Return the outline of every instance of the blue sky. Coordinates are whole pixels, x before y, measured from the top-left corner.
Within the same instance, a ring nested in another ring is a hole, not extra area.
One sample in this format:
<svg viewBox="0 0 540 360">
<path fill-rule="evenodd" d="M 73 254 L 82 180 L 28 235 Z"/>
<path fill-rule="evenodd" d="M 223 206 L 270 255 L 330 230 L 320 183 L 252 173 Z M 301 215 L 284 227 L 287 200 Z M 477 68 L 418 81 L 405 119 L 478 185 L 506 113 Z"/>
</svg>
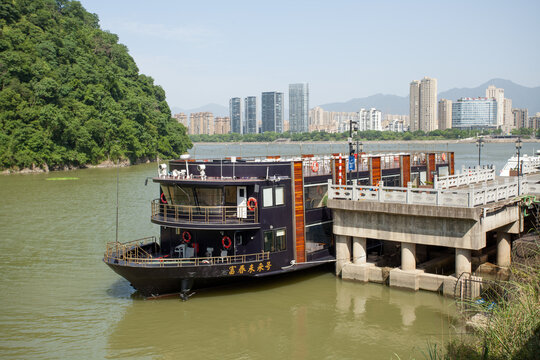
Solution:
<svg viewBox="0 0 540 360">
<path fill-rule="evenodd" d="M 306 82 L 310 83 L 310 107 L 320 104 L 348 100 L 380 93 L 406 96 L 410 80 L 428 76 L 438 78 L 439 92 L 458 87 L 474 87 L 493 78 L 504 78 L 529 87 L 540 86 L 540 1 L 363 1 L 280 1 L 262 1 L 82 0 L 83 7 L 99 16 L 101 28 L 118 35 L 121 43 L 127 46 L 141 72 L 154 78 L 165 89 L 170 107 L 192 108 L 211 103 L 227 105 L 230 97 L 260 96 L 261 91 L 288 91 L 289 83 Z"/>
</svg>

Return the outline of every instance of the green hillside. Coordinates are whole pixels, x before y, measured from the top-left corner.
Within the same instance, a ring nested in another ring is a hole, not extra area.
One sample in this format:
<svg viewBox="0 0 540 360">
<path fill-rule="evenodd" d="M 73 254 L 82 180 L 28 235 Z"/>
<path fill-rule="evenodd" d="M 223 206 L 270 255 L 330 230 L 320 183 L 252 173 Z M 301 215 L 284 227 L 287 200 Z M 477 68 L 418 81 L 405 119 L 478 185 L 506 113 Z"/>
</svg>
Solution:
<svg viewBox="0 0 540 360">
<path fill-rule="evenodd" d="M 66 0 L 0 0 L 0 168 L 19 168 L 37 166 L 56 168 L 100 163 L 105 160 L 128 159 L 132 161 L 147 159 L 176 157 L 192 145 L 183 126 L 173 119 L 162 88 L 153 84 L 152 77 L 141 74 L 125 46 L 118 43 L 118 36 L 100 29 L 97 16 L 86 11 L 79 2 Z"/>
</svg>

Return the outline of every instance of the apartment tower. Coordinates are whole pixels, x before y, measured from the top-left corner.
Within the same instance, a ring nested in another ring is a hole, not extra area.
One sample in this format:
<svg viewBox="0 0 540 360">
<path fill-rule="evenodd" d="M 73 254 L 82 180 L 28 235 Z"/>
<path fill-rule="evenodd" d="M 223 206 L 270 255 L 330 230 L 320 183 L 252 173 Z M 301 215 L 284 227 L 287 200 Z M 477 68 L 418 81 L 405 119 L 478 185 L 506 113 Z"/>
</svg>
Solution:
<svg viewBox="0 0 540 360">
<path fill-rule="evenodd" d="M 238 96 L 230 99 L 229 106 L 229 110 L 231 126 L 231 133 L 237 133 L 241 134 L 243 129 L 242 129 L 241 106 L 241 100 Z"/>
<path fill-rule="evenodd" d="M 410 84 L 410 117 L 411 131 L 421 130 L 425 132 L 436 130 L 438 128 L 437 107 L 437 79 L 425 77 L 420 81 L 412 81 Z"/>
<path fill-rule="evenodd" d="M 283 93 L 279 92 L 263 92 L 261 98 L 261 102 L 262 104 L 261 108 L 262 132 L 273 131 L 273 132 L 282 133 L 283 131 Z"/>
<path fill-rule="evenodd" d="M 307 83 L 301 83 L 297 84 L 289 84 L 289 117 L 290 131 L 294 133 L 307 132 L 309 131 L 309 88 Z"/>
<path fill-rule="evenodd" d="M 244 99 L 244 133 L 253 134 L 257 133 L 257 100 L 256 96 L 249 96 Z"/>
<path fill-rule="evenodd" d="M 438 128 L 441 130 L 452 128 L 452 101 L 447 99 L 441 99 L 438 103 Z"/>
</svg>

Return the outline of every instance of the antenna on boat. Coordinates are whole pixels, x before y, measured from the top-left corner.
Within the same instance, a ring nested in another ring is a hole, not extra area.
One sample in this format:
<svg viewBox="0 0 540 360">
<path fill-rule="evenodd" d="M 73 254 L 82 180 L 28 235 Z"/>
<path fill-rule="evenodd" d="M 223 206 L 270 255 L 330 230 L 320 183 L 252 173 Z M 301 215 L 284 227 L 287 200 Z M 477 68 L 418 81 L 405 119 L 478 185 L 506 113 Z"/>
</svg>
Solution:
<svg viewBox="0 0 540 360">
<path fill-rule="evenodd" d="M 116 184 L 116 241 L 118 244 L 118 231 L 119 213 L 119 163 L 117 159 Z"/>
</svg>

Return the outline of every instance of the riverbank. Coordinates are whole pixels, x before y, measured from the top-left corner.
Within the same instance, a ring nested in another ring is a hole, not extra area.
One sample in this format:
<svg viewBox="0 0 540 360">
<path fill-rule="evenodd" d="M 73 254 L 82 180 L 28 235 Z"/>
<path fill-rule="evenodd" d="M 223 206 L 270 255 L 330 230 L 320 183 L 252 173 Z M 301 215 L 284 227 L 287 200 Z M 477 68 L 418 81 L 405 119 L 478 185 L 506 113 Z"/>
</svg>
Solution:
<svg viewBox="0 0 540 360">
<path fill-rule="evenodd" d="M 6 169 L 0 172 L 1 175 L 18 174 L 31 174 L 48 173 L 54 171 L 67 171 L 90 168 L 105 168 L 126 167 L 134 165 L 153 162 L 149 159 L 142 159 L 133 163 L 128 159 L 125 159 L 118 162 L 107 160 L 95 165 L 91 164 L 87 164 L 78 166 L 69 165 L 50 167 L 46 164 L 39 166 L 34 165 L 30 168 L 21 168 L 23 169 L 14 168 Z"/>
</svg>

